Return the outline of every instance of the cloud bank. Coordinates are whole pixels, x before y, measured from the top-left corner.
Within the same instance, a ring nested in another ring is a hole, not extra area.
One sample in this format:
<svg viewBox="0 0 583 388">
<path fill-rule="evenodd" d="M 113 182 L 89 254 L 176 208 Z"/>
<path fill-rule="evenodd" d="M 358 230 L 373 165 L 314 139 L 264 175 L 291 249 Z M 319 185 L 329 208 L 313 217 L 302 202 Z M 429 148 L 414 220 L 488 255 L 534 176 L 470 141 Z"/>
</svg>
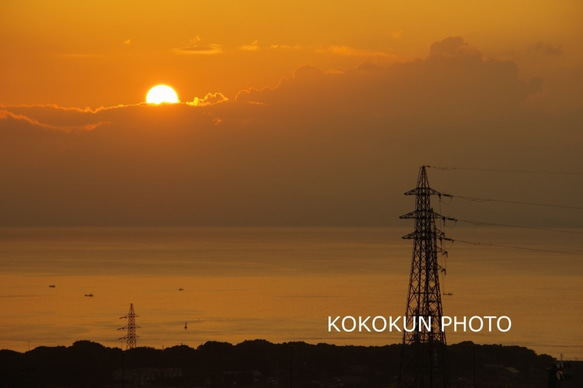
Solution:
<svg viewBox="0 0 583 388">
<path fill-rule="evenodd" d="M 397 216 L 413 206 L 401 194 L 414 186 L 419 164 L 466 166 L 559 169 L 583 164 L 580 157 L 582 110 L 547 115 L 528 108 L 528 101 L 540 93 L 544 84 L 539 79 L 521 80 L 516 64 L 487 58 L 456 36 L 432 44 L 426 58 L 382 67 L 368 63 L 347 71 L 330 73 L 305 65 L 273 88 L 244 90 L 231 100 L 219 93 L 210 94 L 194 103 L 162 106 L 135 105 L 93 110 L 65 109 L 53 106 L 0 106 L 0 178 L 3 183 L 0 199 L 3 225 L 385 225 L 398 223 Z M 467 178 L 441 180 L 444 191 L 461 190 L 466 194 L 506 197 L 521 194 L 516 182 L 501 179 L 487 183 Z M 537 187 L 543 200 L 576 201 L 583 193 L 582 184 L 571 181 L 565 188 Z M 532 217 L 506 211 L 508 217 Z"/>
</svg>

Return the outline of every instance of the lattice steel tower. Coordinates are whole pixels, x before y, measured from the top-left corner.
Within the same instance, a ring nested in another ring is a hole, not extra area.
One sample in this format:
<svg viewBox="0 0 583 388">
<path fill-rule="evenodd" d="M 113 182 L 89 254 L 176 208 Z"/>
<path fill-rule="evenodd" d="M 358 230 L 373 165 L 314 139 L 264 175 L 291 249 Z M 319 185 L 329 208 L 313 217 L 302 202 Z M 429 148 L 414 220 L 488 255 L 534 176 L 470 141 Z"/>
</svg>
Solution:
<svg viewBox="0 0 583 388">
<path fill-rule="evenodd" d="M 136 340 L 138 336 L 136 334 L 136 328 L 139 328 L 134 319 L 139 316 L 135 314 L 133 303 L 131 303 L 130 308 L 128 314 L 119 319 L 127 319 L 127 325 L 120 328 L 117 330 L 127 330 L 127 334 L 125 336 L 118 338 L 121 340 L 126 340 L 126 349 L 132 349 L 136 347 Z"/>
<path fill-rule="evenodd" d="M 448 254 L 442 249 L 441 244 L 445 238 L 444 233 L 436 227 L 436 219 L 452 219 L 441 215 L 433 211 L 431 204 L 431 196 L 442 196 L 439 192 L 430 188 L 425 165 L 420 168 L 416 188 L 405 193 L 405 195 L 415 195 L 415 210 L 400 217 L 402 219 L 413 219 L 415 224 L 415 231 L 402 237 L 413 240 L 413 251 L 405 323 L 409 331 L 404 330 L 399 380 L 399 386 L 420 388 L 431 387 L 447 387 L 446 358 L 446 334 L 441 330 L 442 312 L 442 305 L 439 278 L 439 273 L 442 268 L 438 263 L 438 254 Z"/>
</svg>

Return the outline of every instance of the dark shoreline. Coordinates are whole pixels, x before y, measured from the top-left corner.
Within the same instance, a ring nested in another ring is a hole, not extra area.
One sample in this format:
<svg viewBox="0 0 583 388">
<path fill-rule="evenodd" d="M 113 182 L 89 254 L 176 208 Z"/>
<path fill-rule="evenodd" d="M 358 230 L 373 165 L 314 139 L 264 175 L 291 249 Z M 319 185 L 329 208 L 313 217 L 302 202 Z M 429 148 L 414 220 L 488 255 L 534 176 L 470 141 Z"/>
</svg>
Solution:
<svg viewBox="0 0 583 388">
<path fill-rule="evenodd" d="M 0 387 L 110 387 L 133 386 L 166 387 L 296 387 L 396 387 L 402 345 L 370 346 L 344 346 L 325 344 L 313 345 L 301 342 L 275 344 L 264 340 L 249 340 L 236 345 L 220 342 L 208 342 L 195 349 L 184 345 L 161 349 L 142 347 L 124 351 L 119 348 L 109 348 L 91 341 L 78 341 L 71 346 L 41 347 L 22 353 L 10 350 L 0 350 Z M 470 341 L 448 346 L 448 362 L 451 387 L 549 387 L 549 379 L 555 372 L 556 359 L 548 355 L 538 355 L 532 350 L 523 347 L 495 345 L 476 345 Z M 567 362 L 563 372 L 569 379 L 561 382 L 561 387 L 580 387 L 583 374 L 583 361 Z"/>
</svg>

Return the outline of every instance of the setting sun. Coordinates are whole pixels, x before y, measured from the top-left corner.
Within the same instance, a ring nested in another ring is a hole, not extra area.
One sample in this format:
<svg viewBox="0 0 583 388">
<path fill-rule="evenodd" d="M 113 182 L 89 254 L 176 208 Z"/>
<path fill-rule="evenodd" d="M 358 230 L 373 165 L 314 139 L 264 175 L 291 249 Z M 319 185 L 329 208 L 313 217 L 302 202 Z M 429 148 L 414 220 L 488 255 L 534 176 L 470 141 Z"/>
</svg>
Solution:
<svg viewBox="0 0 583 388">
<path fill-rule="evenodd" d="M 150 89 L 146 97 L 146 102 L 150 104 L 158 104 L 167 103 L 171 104 L 178 103 L 179 101 L 177 94 L 174 89 L 169 86 L 165 85 L 157 85 Z"/>
</svg>

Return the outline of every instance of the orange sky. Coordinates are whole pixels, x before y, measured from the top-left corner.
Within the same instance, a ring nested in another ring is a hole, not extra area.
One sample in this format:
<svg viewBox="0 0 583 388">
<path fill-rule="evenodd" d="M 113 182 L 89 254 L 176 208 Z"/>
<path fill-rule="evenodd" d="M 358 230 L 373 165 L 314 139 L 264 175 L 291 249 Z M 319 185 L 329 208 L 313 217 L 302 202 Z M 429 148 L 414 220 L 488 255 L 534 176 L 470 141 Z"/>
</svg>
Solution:
<svg viewBox="0 0 583 388">
<path fill-rule="evenodd" d="M 0 102 L 6 104 L 53 103 L 65 106 L 97 107 L 141 102 L 148 88 L 163 81 L 175 87 L 184 102 L 213 91 L 232 97 L 240 90 L 251 87 L 271 87 L 301 65 L 314 65 L 324 70 L 353 67 L 366 60 L 382 63 L 425 57 L 429 44 L 450 36 L 461 36 L 488 56 L 517 61 L 527 76 L 533 76 L 536 70 L 551 71 L 552 67 L 581 66 L 583 34 L 579 24 L 583 8 L 578 0 L 556 1 L 547 0 L 474 2 L 456 1 L 372 1 L 361 3 L 347 1 L 319 4 L 303 0 L 290 2 L 250 1 L 242 2 L 235 0 L 217 2 L 174 1 L 163 4 L 157 1 L 83 1 L 31 1 L 3 2 L 0 19 L 1 53 Z"/>
<path fill-rule="evenodd" d="M 4 2 L 0 7 L 0 177 L 4 183 L 0 199 L 3 225 L 125 225 L 129 224 L 264 225 L 383 225 L 393 222 L 405 205 L 400 193 L 414 184 L 418 166 L 422 164 L 573 171 L 583 164 L 580 157 L 583 98 L 583 31 L 579 26 L 583 8 L 579 1 L 497 1 L 477 4 L 460 1 L 394 1 L 314 3 L 301 0 L 292 2 L 245 1 L 202 2 L 112 1 L 34 1 Z M 476 176 L 472 182 L 458 177 L 442 190 L 460 189 L 483 195 L 520 198 L 538 193 L 540 201 L 577 202 L 583 190 L 580 182 L 566 178 L 555 187 L 532 180 L 518 192 L 510 177 L 488 177 L 497 181 L 483 188 Z M 158 107 L 141 105 L 149 88 L 161 82 L 174 86 L 183 104 Z M 576 221 L 562 218 L 554 223 L 576 226 Z M 522 219 L 537 219 L 532 213 Z M 187 105 L 198 98 L 198 106 Z"/>
</svg>

